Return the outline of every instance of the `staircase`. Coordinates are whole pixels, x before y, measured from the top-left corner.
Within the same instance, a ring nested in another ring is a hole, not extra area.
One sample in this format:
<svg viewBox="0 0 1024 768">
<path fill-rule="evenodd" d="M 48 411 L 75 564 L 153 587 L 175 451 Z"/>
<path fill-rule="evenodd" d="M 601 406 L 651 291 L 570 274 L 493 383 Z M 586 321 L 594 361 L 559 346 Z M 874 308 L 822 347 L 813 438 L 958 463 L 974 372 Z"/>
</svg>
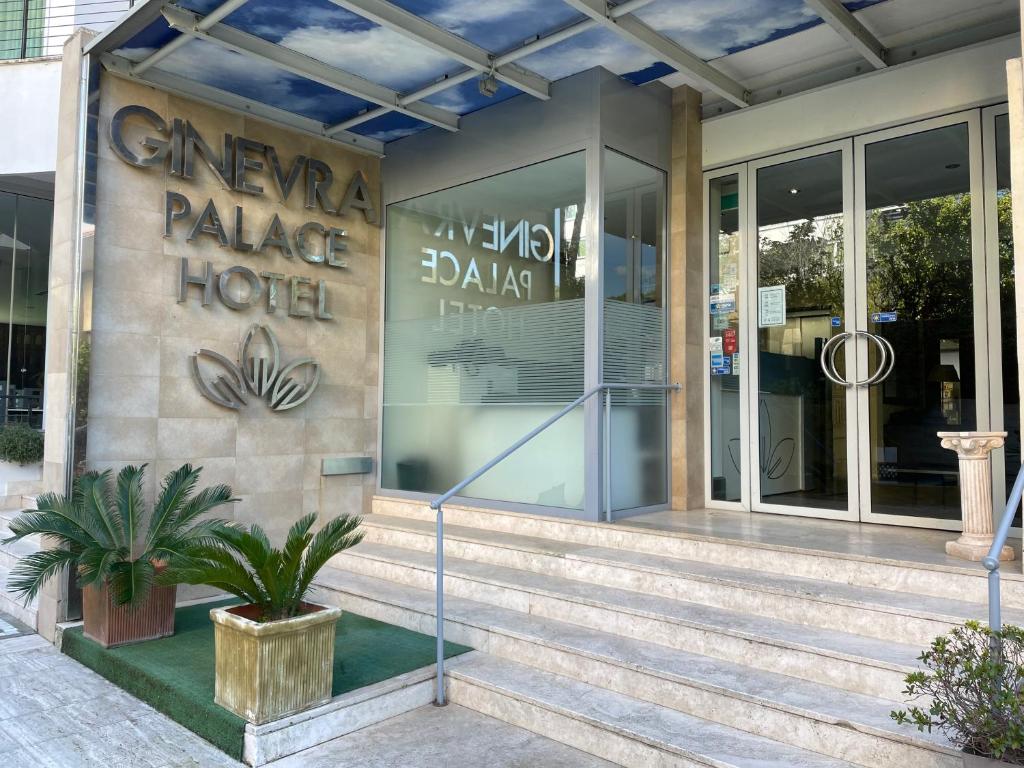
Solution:
<svg viewBox="0 0 1024 768">
<path fill-rule="evenodd" d="M 446 506 L 446 637 L 483 652 L 449 670 L 449 700 L 626 766 L 679 765 L 724 766 L 866 766 L 870 768 L 958 768 L 979 763 L 955 750 L 942 737 L 895 725 L 888 713 L 902 706 L 903 675 L 917 667 L 916 657 L 932 637 L 969 618 L 984 618 L 985 574 L 980 568 L 916 564 L 680 533 Z M 336 557 L 320 577 L 321 599 L 345 609 L 424 632 L 434 633 L 434 513 L 422 503 L 379 498 L 365 521 L 366 541 Z M 1014 576 L 1003 583 L 1007 622 L 1024 623 L 1024 578 Z"/>
<path fill-rule="evenodd" d="M 41 543 L 36 535 L 11 544 L 0 544 L 0 612 L 8 614 L 34 630 L 37 626 L 37 599 L 26 605 L 7 591 L 7 581 L 10 572 L 20 559 L 40 549 Z M 36 484 L 20 483 L 8 483 L 8 495 L 0 498 L 0 542 L 10 536 L 9 522 L 23 510 L 36 508 L 35 498 Z"/>
</svg>

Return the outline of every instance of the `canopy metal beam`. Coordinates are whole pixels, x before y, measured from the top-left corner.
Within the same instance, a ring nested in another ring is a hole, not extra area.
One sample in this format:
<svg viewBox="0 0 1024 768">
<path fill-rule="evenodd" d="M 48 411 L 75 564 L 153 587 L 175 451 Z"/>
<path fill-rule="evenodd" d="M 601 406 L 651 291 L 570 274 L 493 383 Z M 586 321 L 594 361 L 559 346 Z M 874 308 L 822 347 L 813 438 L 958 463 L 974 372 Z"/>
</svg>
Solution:
<svg viewBox="0 0 1024 768">
<path fill-rule="evenodd" d="M 541 76 L 520 67 L 509 65 L 497 66 L 493 54 L 438 26 L 385 0 L 330 0 L 335 4 L 360 16 L 411 39 L 463 64 L 480 73 L 492 73 L 495 78 L 521 91 L 541 99 L 550 99 L 550 82 Z"/>
<path fill-rule="evenodd" d="M 352 133 L 338 132 L 329 135 L 323 123 L 220 89 L 154 69 L 144 74 L 134 74 L 134 63 L 108 52 L 101 55 L 101 61 L 108 71 L 155 86 L 160 89 L 186 98 L 200 101 L 246 115 L 250 115 L 321 138 L 331 139 L 356 151 L 379 157 L 384 156 L 384 144 L 378 140 Z"/>
<path fill-rule="evenodd" d="M 301 76 L 450 131 L 457 131 L 459 118 L 456 114 L 428 104 L 401 105 L 398 92 L 322 62 L 306 55 L 221 23 L 214 23 L 201 30 L 205 18 L 179 8 L 166 7 L 163 14 L 170 25 L 185 35 L 205 40 L 237 52 L 269 63 L 277 67 Z"/>
<path fill-rule="evenodd" d="M 154 65 L 180 48 L 191 39 L 189 35 L 181 34 L 133 66 L 133 74 L 141 74 Z M 205 31 L 245 4 L 249 0 L 228 0 L 215 8 L 198 23 L 197 28 L 201 31 Z"/>
<path fill-rule="evenodd" d="M 805 0 L 806 4 L 812 9 L 852 47 L 876 69 L 886 68 L 888 62 L 888 51 L 874 35 L 838 0 Z"/>
<path fill-rule="evenodd" d="M 505 66 L 589 30 L 600 26 L 596 20 L 586 19 L 530 41 L 521 46 L 494 57 L 495 68 Z M 470 69 L 460 73 L 445 77 L 427 86 L 402 96 L 401 103 L 406 104 L 416 102 L 472 79 L 479 74 L 478 70 Z M 370 110 L 331 127 L 328 131 L 345 130 L 383 115 L 390 111 L 386 108 Z M 653 0 L 626 0 L 610 9 L 612 17 L 617 18 L 655 1 Z"/>
<path fill-rule="evenodd" d="M 631 43 L 652 52 L 662 61 L 698 81 L 701 85 L 714 91 L 738 106 L 743 107 L 748 106 L 750 95 L 747 88 L 647 25 L 633 14 L 627 13 L 618 17 L 614 16 L 614 6 L 610 6 L 605 0 L 564 0 L 571 6 Z"/>
</svg>

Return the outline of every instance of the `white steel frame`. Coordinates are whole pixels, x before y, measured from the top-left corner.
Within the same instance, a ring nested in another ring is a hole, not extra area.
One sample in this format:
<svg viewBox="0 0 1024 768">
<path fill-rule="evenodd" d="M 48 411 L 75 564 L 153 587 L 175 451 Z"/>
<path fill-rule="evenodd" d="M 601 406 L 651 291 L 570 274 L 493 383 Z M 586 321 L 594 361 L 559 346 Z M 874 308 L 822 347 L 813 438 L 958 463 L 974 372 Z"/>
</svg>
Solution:
<svg viewBox="0 0 1024 768">
<path fill-rule="evenodd" d="M 981 120 L 983 163 L 985 218 L 985 242 L 988 301 L 988 339 L 990 382 L 990 408 L 992 429 L 1005 430 L 1005 419 L 1002 356 L 1001 311 L 999 287 L 1000 273 L 998 245 L 997 176 L 996 133 L 995 128 L 998 117 L 1008 115 L 1009 109 L 1007 103 L 983 108 Z M 1005 478 L 1005 449 L 1001 448 L 993 451 L 993 508 L 997 517 L 1006 504 L 1008 490 Z M 1019 534 L 1020 528 L 1014 530 Z"/>
<path fill-rule="evenodd" d="M 705 506 L 710 509 L 751 510 L 749 450 L 740 451 L 740 502 L 712 499 L 711 408 L 710 345 L 711 322 L 708 302 L 705 297 L 702 327 L 703 373 Z M 748 251 L 747 229 L 744 218 L 747 195 L 747 165 L 742 163 L 705 172 L 703 178 L 703 215 L 705 235 L 703 239 L 703 294 L 708 297 L 711 280 L 711 252 L 712 232 L 717 238 L 717 228 L 712 230 L 710 185 L 715 180 L 736 175 L 739 205 L 738 234 L 741 266 L 745 264 Z M 750 445 L 749 419 L 744 405 L 749 401 L 749 377 L 747 373 L 749 360 L 750 338 L 745 320 L 747 309 L 743 301 L 736 305 L 740 315 L 739 348 L 741 355 L 741 368 L 739 401 L 741 412 L 739 416 L 741 446 Z M 737 289 L 743 296 L 746 291 L 745 276 Z"/>
</svg>

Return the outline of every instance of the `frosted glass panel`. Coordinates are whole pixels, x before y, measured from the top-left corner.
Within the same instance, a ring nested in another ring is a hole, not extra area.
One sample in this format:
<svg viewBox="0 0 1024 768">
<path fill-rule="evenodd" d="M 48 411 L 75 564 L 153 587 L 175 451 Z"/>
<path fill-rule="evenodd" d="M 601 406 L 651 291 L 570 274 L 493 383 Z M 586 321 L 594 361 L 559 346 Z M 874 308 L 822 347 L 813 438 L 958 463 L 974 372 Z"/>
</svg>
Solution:
<svg viewBox="0 0 1024 768">
<path fill-rule="evenodd" d="M 660 171 L 609 150 L 605 161 L 604 290 L 603 382 L 623 384 L 662 384 L 666 382 L 666 327 L 663 297 L 663 262 L 664 176 Z M 663 504 L 667 502 L 667 420 L 665 391 L 619 390 L 611 393 L 610 430 L 610 504 L 613 511 Z"/>
<path fill-rule="evenodd" d="M 583 153 L 579 153 L 390 206 L 387 223 L 387 297 L 384 342 L 382 488 L 431 493 L 443 493 L 583 392 L 584 339 L 585 169 Z M 583 409 L 568 416 L 465 490 L 468 497 L 578 509 L 583 507 Z"/>
</svg>

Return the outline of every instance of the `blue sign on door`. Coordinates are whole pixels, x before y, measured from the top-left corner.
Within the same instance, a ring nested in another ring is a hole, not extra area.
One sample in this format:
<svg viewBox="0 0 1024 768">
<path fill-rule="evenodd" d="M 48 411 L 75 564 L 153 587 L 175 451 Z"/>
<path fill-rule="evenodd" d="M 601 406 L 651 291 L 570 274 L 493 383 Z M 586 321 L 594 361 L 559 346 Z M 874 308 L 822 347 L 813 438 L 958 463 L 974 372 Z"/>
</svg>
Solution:
<svg viewBox="0 0 1024 768">
<path fill-rule="evenodd" d="M 870 318 L 872 323 L 889 323 L 897 321 L 897 312 L 877 312 L 871 314 Z"/>
</svg>

